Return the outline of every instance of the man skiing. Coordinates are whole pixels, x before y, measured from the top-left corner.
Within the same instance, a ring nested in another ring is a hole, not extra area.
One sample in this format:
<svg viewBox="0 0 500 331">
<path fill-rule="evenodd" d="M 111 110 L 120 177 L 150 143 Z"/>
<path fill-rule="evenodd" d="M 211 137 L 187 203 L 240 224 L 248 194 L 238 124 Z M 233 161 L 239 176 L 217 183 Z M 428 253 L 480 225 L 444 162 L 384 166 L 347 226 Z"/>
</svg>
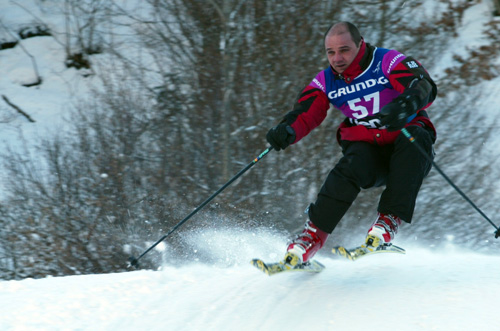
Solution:
<svg viewBox="0 0 500 331">
<path fill-rule="evenodd" d="M 425 110 L 436 98 L 437 87 L 426 71 L 418 61 L 393 50 L 374 47 L 363 40 L 356 26 L 348 22 L 341 22 L 331 26 L 325 34 L 324 45 L 330 66 L 319 73 L 302 92 L 293 108 L 278 125 L 269 130 L 266 137 L 273 148 L 278 151 L 298 142 L 324 120 L 331 105 L 346 116 L 337 131 L 337 138 L 342 150 L 343 156 L 328 175 L 315 201 L 308 208 L 308 220 L 303 231 L 288 246 L 284 261 L 288 268 L 294 268 L 309 261 L 324 244 L 362 189 L 386 185 L 379 201 L 377 218 L 368 231 L 364 246 L 374 248 L 391 243 L 402 222 L 411 223 L 418 192 L 424 178 L 430 172 L 431 162 L 419 152 L 401 132 L 402 127 L 411 133 L 421 147 L 432 157 L 436 131 Z"/>
</svg>

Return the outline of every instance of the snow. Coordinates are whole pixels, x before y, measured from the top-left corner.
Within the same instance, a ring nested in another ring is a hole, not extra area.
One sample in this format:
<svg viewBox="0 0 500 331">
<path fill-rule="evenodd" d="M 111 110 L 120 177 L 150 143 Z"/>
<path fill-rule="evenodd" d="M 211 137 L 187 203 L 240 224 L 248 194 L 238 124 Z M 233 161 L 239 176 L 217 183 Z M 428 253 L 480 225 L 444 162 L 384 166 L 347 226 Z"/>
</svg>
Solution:
<svg viewBox="0 0 500 331">
<path fill-rule="evenodd" d="M 3 129 L 0 135 L 0 141 L 5 141 L 12 145 L 17 143 L 18 135 L 22 134 L 27 140 L 36 140 L 37 136 L 57 131 L 65 125 L 64 119 L 69 106 L 75 101 L 75 97 L 87 92 L 87 85 L 82 79 L 80 73 L 73 69 L 65 70 L 63 47 L 55 42 L 53 38 L 43 37 L 27 39 L 22 41 L 25 48 L 31 55 L 36 55 L 36 64 L 43 83 L 36 87 L 28 88 L 21 85 L 35 83 L 37 79 L 30 57 L 19 47 L 6 51 L 0 52 L 0 61 L 3 73 L 0 78 L 1 95 L 7 96 L 10 101 L 31 116 L 37 124 L 29 123 L 24 116 L 17 116 L 12 120 L 2 125 Z M 0 108 L 3 114 L 8 113 L 12 116 L 18 114 L 3 102 Z"/>
<path fill-rule="evenodd" d="M 499 330 L 495 323 L 498 309 L 500 258 L 456 250 L 452 247 L 442 252 L 435 252 L 416 247 L 407 246 L 407 255 L 389 254 L 376 255 L 353 262 L 335 259 L 323 251 L 317 258 L 328 267 L 320 274 L 284 274 L 268 277 L 247 263 L 251 255 L 243 249 L 232 250 L 235 256 L 239 254 L 243 263 L 230 266 L 210 265 L 195 263 L 179 267 L 164 266 L 161 271 L 133 271 L 126 273 L 48 278 L 37 280 L 8 281 L 0 282 L 0 305 L 2 309 L 0 324 L 2 330 L 233 330 L 362 330 Z M 261 241 L 273 242 L 274 233 L 261 234 Z M 221 246 L 226 242 L 222 235 L 219 242 Z"/>
<path fill-rule="evenodd" d="M 324 250 L 317 257 L 328 268 L 319 275 L 287 274 L 268 277 L 251 267 L 248 261 L 257 256 L 269 261 L 281 258 L 287 238 L 268 229 L 251 231 L 220 228 L 191 233 L 189 245 L 200 257 L 175 268 L 166 262 L 158 271 L 131 271 L 127 273 L 0 281 L 0 330 L 298 330 L 308 329 L 329 330 L 500 330 L 496 318 L 498 311 L 500 256 L 478 254 L 451 246 L 439 251 L 398 242 L 407 249 L 407 255 L 385 254 L 362 259 L 354 263 L 337 259 Z M 36 141 L 35 136 L 64 126 L 66 106 L 88 92 L 87 82 L 77 70 L 64 68 L 63 47 L 51 38 L 40 37 L 22 41 L 28 52 L 37 54 L 37 65 L 44 84 L 28 90 L 20 84 L 32 83 L 36 78 L 30 59 L 19 47 L 1 53 L 0 93 L 35 118 L 36 125 L 17 115 L 5 104 L 0 104 L 2 114 L 9 113 L 13 120 L 1 124 L 0 141 L 10 144 L 17 144 L 19 134 Z M 465 47 L 481 45 L 477 36 L 490 4 L 484 1 L 473 6 L 467 11 L 455 50 L 465 53 Z M 0 18 L 6 26 L 15 27 L 20 22 L 31 22 L 31 15 L 11 1 L 1 1 Z M 498 79 L 483 84 L 484 90 L 493 92 L 481 103 L 485 105 L 498 104 Z M 32 0 L 19 1 L 46 20 L 48 14 L 38 11 Z M 452 52 L 442 57 L 441 68 L 452 63 Z M 158 246 L 168 254 L 168 243 Z M 499 148 L 490 144 L 484 148 L 495 150 Z"/>
</svg>

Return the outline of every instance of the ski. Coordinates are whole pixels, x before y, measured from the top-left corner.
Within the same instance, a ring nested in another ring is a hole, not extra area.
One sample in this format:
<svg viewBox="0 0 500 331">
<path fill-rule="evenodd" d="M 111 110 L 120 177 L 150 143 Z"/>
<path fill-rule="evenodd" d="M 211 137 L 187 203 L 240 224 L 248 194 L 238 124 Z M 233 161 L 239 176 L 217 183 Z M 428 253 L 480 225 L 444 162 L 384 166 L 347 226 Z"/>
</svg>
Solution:
<svg viewBox="0 0 500 331">
<path fill-rule="evenodd" d="M 345 247 L 339 246 L 333 248 L 332 251 L 335 254 L 348 259 L 354 261 L 362 257 L 373 254 L 382 253 L 395 253 L 404 254 L 407 252 L 403 248 L 390 244 L 382 244 L 376 248 L 369 246 L 362 245 L 351 249 L 346 249 Z"/>
<path fill-rule="evenodd" d="M 291 268 L 287 266 L 282 262 L 266 263 L 259 259 L 252 259 L 251 264 L 266 274 L 270 276 L 280 273 L 287 272 L 297 272 L 318 273 L 325 269 L 324 265 L 315 260 L 312 260 L 306 263 L 299 265 L 295 268 Z"/>
</svg>

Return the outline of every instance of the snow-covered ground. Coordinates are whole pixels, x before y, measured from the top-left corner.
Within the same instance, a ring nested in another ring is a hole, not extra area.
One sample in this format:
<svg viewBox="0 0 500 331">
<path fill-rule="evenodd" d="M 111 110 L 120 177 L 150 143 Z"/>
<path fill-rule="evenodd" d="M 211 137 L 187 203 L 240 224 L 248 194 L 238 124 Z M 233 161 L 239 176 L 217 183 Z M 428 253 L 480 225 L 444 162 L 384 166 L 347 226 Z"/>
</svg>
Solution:
<svg viewBox="0 0 500 331">
<path fill-rule="evenodd" d="M 487 256 L 456 250 L 451 247 L 446 251 L 434 252 L 416 247 L 407 247 L 407 255 L 389 254 L 367 257 L 356 262 L 338 259 L 323 252 L 318 257 L 328 268 L 318 275 L 302 274 L 284 274 L 268 277 L 247 263 L 252 255 L 243 249 L 231 251 L 234 256 L 240 254 L 241 263 L 228 267 L 208 265 L 194 262 L 178 268 L 166 266 L 161 271 L 134 271 L 116 274 L 76 276 L 30 280 L 0 282 L 0 330 L 366 330 L 500 330 L 497 319 L 498 311 L 500 256 Z M 272 233 L 261 234 L 258 243 L 271 243 L 277 240 Z M 235 234 L 236 239 L 247 239 L 248 234 Z M 219 244 L 222 248 L 227 241 L 221 235 Z M 259 249 L 273 251 L 274 247 L 267 245 Z"/>
<path fill-rule="evenodd" d="M 255 233 L 222 229 L 212 233 L 194 233 L 192 239 L 194 248 L 210 251 L 212 260 L 221 262 L 210 265 L 194 260 L 181 267 L 164 266 L 160 271 L 134 271 L 118 274 L 76 276 L 16 281 L 0 281 L 0 330 L 254 330 L 453 330 L 500 330 L 498 319 L 500 288 L 500 255 L 482 255 L 449 247 L 439 252 L 398 242 L 407 249 L 407 255 L 379 255 L 352 262 L 335 259 L 326 251 L 317 256 L 328 268 L 319 275 L 289 274 L 266 277 L 247 263 L 253 256 L 275 261 L 281 256 L 287 239 L 269 231 Z M 29 89 L 20 85 L 36 80 L 30 58 L 18 47 L 0 52 L 0 93 L 29 114 L 37 123 L 29 122 L 0 100 L 1 119 L 0 142 L 15 144 L 20 133 L 34 143 L 36 136 L 63 127 L 66 106 L 88 92 L 87 81 L 78 70 L 64 68 L 63 47 L 51 38 L 41 37 L 22 41 L 27 51 L 35 55 L 43 84 Z M 483 0 L 469 9 L 458 45 L 469 46 L 490 3 Z M 33 18 L 27 11 L 9 1 L 0 2 L 0 17 L 6 26 L 12 27 L 19 22 L 30 22 Z M 33 0 L 20 1 L 35 14 L 47 20 L 47 15 L 37 10 Z M 498 91 L 498 79 L 481 86 L 485 91 Z M 498 104 L 498 93 L 490 93 L 484 104 Z M 451 54 L 443 58 L 443 66 L 450 62 Z M 485 147 L 495 151 L 499 148 L 490 144 Z"/>
</svg>

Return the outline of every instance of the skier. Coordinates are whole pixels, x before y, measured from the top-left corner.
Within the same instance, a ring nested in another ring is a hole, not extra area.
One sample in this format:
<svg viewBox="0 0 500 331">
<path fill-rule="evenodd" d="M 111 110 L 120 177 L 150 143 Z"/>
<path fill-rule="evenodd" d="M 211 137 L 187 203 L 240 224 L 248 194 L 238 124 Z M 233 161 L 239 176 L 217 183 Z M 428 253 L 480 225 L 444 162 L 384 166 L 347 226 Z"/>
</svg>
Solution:
<svg viewBox="0 0 500 331">
<path fill-rule="evenodd" d="M 403 222 L 411 223 L 414 210 L 416 198 L 424 178 L 429 172 L 432 165 L 401 132 L 402 127 L 407 129 L 429 156 L 433 157 L 433 147 L 436 137 L 436 131 L 425 110 L 436 99 L 437 87 L 427 72 L 418 61 L 395 50 L 374 47 L 364 41 L 357 27 L 348 21 L 331 25 L 325 34 L 324 41 L 326 53 L 330 66 L 317 74 L 310 84 L 303 90 L 293 108 L 278 125 L 269 130 L 266 139 L 277 152 L 299 141 L 324 120 L 331 105 L 342 112 L 346 117 L 337 130 L 337 139 L 342 149 L 343 156 L 328 175 L 314 202 L 308 208 L 308 220 L 303 231 L 288 246 L 284 261 L 289 269 L 309 261 L 323 245 L 356 198 L 360 190 L 386 185 L 379 201 L 377 218 L 368 231 L 364 245 L 373 249 L 391 242 Z"/>
</svg>

